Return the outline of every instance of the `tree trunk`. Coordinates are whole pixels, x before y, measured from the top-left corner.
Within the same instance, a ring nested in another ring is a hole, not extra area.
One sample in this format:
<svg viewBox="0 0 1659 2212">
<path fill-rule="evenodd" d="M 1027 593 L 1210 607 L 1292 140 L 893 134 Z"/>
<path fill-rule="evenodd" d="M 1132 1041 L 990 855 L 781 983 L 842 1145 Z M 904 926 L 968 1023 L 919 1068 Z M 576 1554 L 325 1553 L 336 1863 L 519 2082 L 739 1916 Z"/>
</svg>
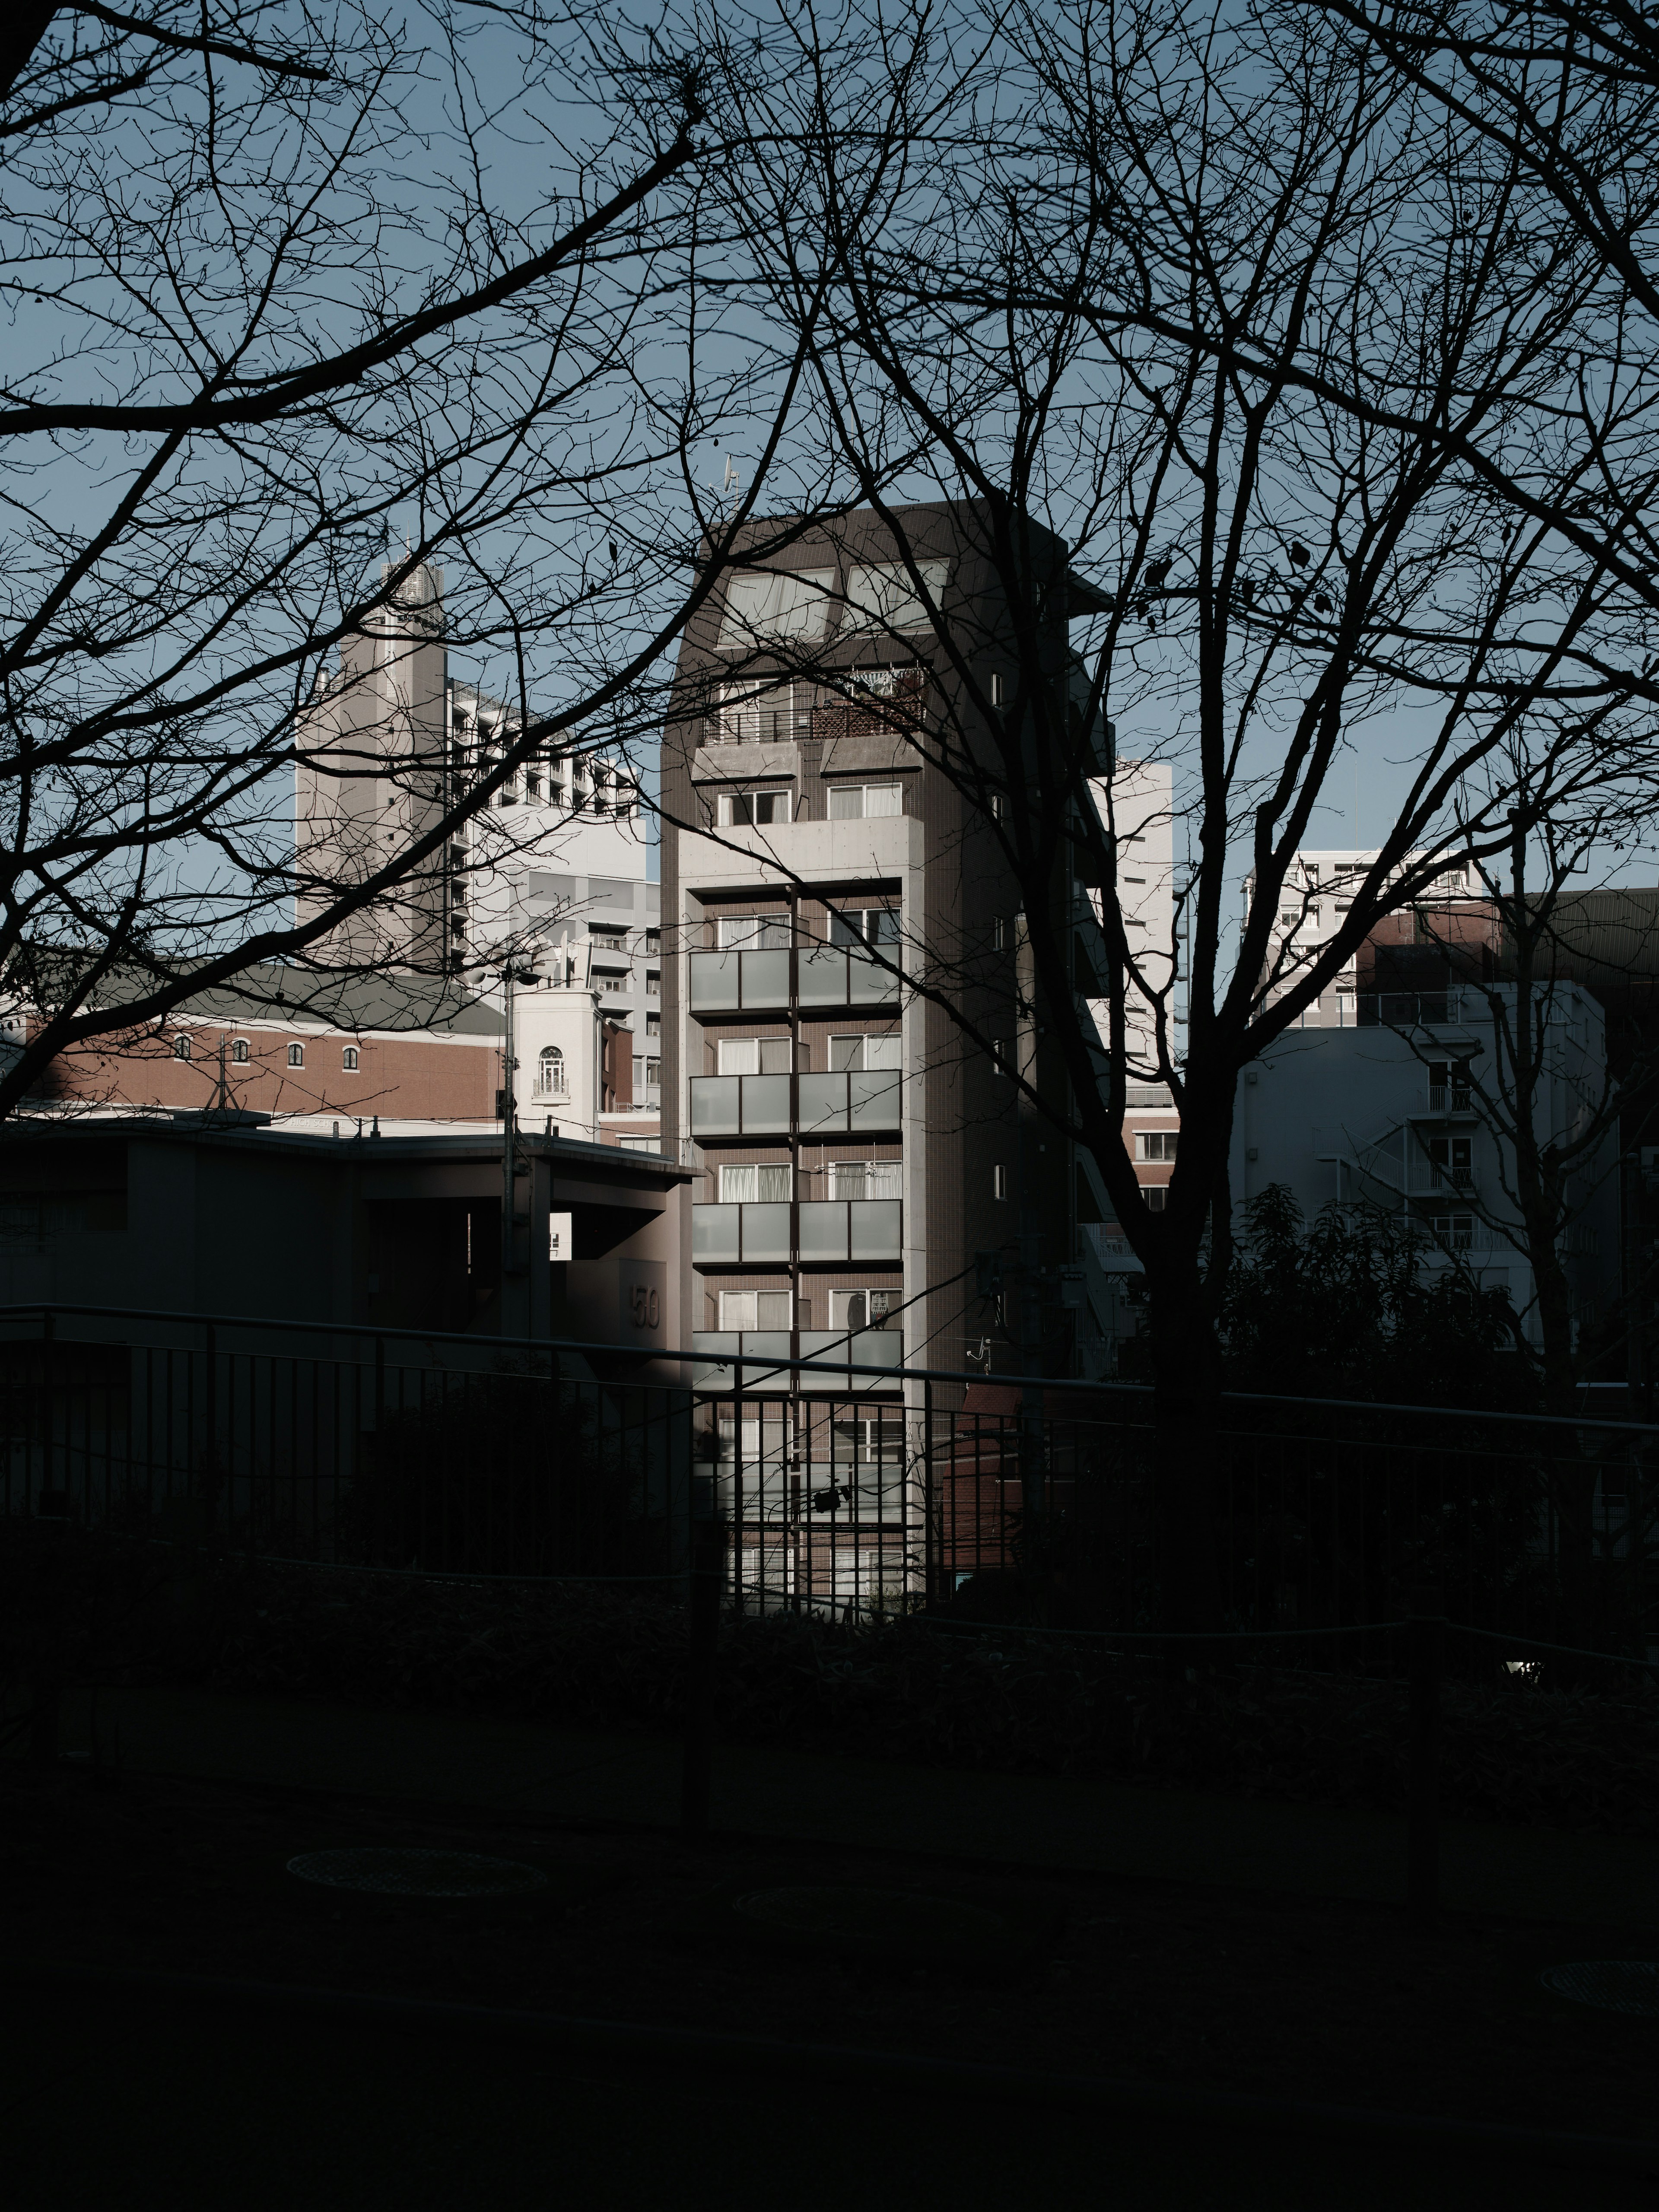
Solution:
<svg viewBox="0 0 1659 2212">
<path fill-rule="evenodd" d="M 1215 1630 L 1221 1626 L 1218 1540 L 1221 1368 L 1219 1348 L 1196 1252 L 1167 1255 L 1148 1269 L 1153 1379 L 1153 1468 L 1157 1571 L 1162 1595 L 1162 1627 L 1173 1630 Z"/>
</svg>

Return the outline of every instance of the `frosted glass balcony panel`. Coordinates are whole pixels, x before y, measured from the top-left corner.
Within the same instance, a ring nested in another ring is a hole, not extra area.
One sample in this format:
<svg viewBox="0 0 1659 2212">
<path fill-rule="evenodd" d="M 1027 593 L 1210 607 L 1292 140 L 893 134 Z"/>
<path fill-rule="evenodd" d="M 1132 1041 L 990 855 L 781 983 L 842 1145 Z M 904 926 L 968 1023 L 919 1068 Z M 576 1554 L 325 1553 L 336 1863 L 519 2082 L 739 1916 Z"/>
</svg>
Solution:
<svg viewBox="0 0 1659 2212">
<path fill-rule="evenodd" d="M 787 1133 L 790 1125 L 790 1078 L 787 1075 L 758 1075 L 742 1078 L 742 1131 L 744 1135 Z"/>
<path fill-rule="evenodd" d="M 693 1012 L 734 1011 L 739 1007 L 740 955 L 734 951 L 693 952 L 690 957 L 690 1008 Z"/>
<path fill-rule="evenodd" d="M 821 1073 L 803 1075 L 799 1079 L 799 1128 L 802 1134 L 842 1133 L 847 1127 L 848 1078 L 845 1073 Z"/>
<path fill-rule="evenodd" d="M 738 954 L 741 968 L 741 1004 L 744 1012 L 788 1006 L 790 954 L 787 950 L 748 950 Z"/>
<path fill-rule="evenodd" d="M 854 1200 L 849 1205 L 848 1258 L 854 1261 L 897 1261 L 902 1256 L 902 1202 L 896 1200 Z"/>
<path fill-rule="evenodd" d="M 896 1069 L 854 1073 L 848 1076 L 850 1127 L 854 1132 L 897 1127 L 901 1118 L 901 1075 Z"/>
<path fill-rule="evenodd" d="M 891 1370 L 902 1369 L 903 1351 L 902 1336 L 896 1331 L 872 1330 L 854 1334 L 848 1348 L 851 1363 Z M 850 1378 L 853 1388 L 861 1389 L 892 1388 L 899 1379 L 896 1372 L 885 1375 L 863 1376 L 854 1375 Z"/>
<path fill-rule="evenodd" d="M 839 948 L 818 945 L 803 949 L 798 957 L 798 1002 L 802 1006 L 840 1006 L 848 1004 L 848 954 Z"/>
<path fill-rule="evenodd" d="M 690 1085 L 691 1103 L 691 1128 L 694 1137 L 740 1134 L 741 1092 L 739 1077 L 693 1077 Z"/>
<path fill-rule="evenodd" d="M 838 1200 L 802 1202 L 799 1210 L 799 1256 L 803 1261 L 845 1261 L 848 1256 L 847 1204 Z"/>
<path fill-rule="evenodd" d="M 848 1004 L 861 1006 L 896 1004 L 900 995 L 899 978 L 866 953 L 853 951 L 847 956 L 848 963 Z M 896 957 L 897 946 L 887 948 L 890 959 Z"/>
<path fill-rule="evenodd" d="M 788 1204 L 750 1203 L 733 1210 L 742 1212 L 741 1256 L 745 1262 L 779 1261 L 787 1264 L 791 1252 L 791 1209 Z"/>
<path fill-rule="evenodd" d="M 693 1206 L 693 1261 L 707 1264 L 737 1261 L 740 1258 L 741 1206 L 719 1203 L 697 1203 Z"/>
<path fill-rule="evenodd" d="M 804 1392 L 846 1394 L 848 1386 L 846 1368 L 846 1334 L 839 1331 L 800 1331 L 798 1337 L 800 1358 L 805 1360 L 825 1355 L 826 1364 L 821 1370 L 799 1370 L 799 1387 Z"/>
</svg>

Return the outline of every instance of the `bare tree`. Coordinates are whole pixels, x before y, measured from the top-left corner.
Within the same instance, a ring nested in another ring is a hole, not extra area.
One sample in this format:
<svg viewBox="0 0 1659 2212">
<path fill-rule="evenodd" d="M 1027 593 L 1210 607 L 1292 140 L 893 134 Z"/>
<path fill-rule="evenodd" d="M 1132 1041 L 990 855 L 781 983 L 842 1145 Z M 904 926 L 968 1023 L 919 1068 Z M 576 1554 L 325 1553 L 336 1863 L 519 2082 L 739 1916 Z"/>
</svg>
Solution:
<svg viewBox="0 0 1659 2212">
<path fill-rule="evenodd" d="M 0 966 L 15 995 L 49 973 L 21 1052 L 0 1075 L 3 1115 L 64 1047 L 161 1018 L 183 999 L 258 962 L 341 957 L 351 917 L 443 869 L 449 842 L 540 747 L 629 744 L 653 725 L 658 657 L 719 574 L 726 536 L 742 519 L 707 482 L 714 441 L 739 434 L 757 487 L 791 421 L 801 385 L 787 349 L 726 345 L 697 60 L 659 50 L 616 78 L 578 68 L 563 15 L 540 7 L 421 7 L 396 22 L 352 0 L 325 7 L 148 0 L 133 12 L 90 5 L 20 17 L 3 58 L 3 290 L 11 324 L 0 412 L 6 497 L 0 657 Z M 511 740 L 485 760 L 424 756 L 391 769 L 374 744 L 344 763 L 307 710 L 320 678 L 369 687 L 386 659 L 413 660 L 424 640 L 404 617 L 441 562 L 447 645 L 511 704 Z M 392 792 L 362 864 L 327 877 L 295 862 L 295 765 L 319 778 L 391 777 Z M 817 485 L 796 477 L 791 501 L 810 507 Z"/>
<path fill-rule="evenodd" d="M 1501 861 L 1517 795 L 1543 815 L 1647 774 L 1634 704 L 1647 697 L 1645 606 L 1541 518 L 1517 524 L 1469 447 L 1524 450 L 1547 514 L 1600 494 L 1604 450 L 1581 406 L 1547 453 L 1536 426 L 1575 382 L 1584 322 L 1601 312 L 1601 263 L 1576 234 L 1525 217 L 1520 165 L 1483 143 L 1467 158 L 1450 122 L 1319 13 L 1246 4 L 1218 13 L 1079 1 L 961 19 L 954 40 L 917 9 L 904 45 L 890 15 L 849 59 L 784 22 L 762 55 L 727 49 L 724 95 L 750 122 L 750 158 L 732 173 L 732 219 L 750 218 L 754 284 L 771 316 L 804 341 L 851 482 L 888 532 L 893 565 L 930 615 L 931 690 L 908 735 L 955 783 L 969 827 L 1018 888 L 1023 943 L 1018 1000 L 1035 1048 L 1015 1072 L 1030 1110 L 1091 1156 L 1148 1277 L 1159 1431 L 1165 1577 L 1177 1618 L 1213 1608 L 1206 1553 L 1219 1368 L 1214 1326 L 1231 1243 L 1225 1169 L 1238 1072 L 1328 992 L 1382 915 L 1423 895 L 1454 855 Z M 1103 712 L 1127 754 L 1170 762 L 1192 852 L 1173 942 L 1152 959 L 1126 929 L 1119 841 L 1092 735 Z M 1310 947 L 1279 920 L 1293 858 L 1344 790 L 1354 746 L 1388 741 L 1401 760 L 1392 811 L 1336 935 Z M 1001 634 L 969 650 L 902 498 L 954 500 L 1010 613 Z M 1167 1210 L 1148 1211 L 1122 1139 L 1126 1086 L 1135 1078 L 1167 1083 L 1182 1121 Z M 926 941 L 913 983 L 991 1053 L 976 951 Z M 1079 700 L 1054 643 L 1081 600 L 1091 618 Z M 1255 893 L 1242 928 L 1230 918 L 1246 869 Z M 1090 884 L 1097 935 L 1072 895 Z M 1172 971 L 1189 939 L 1183 1006 Z M 1598 426 L 1623 421 L 1614 389 Z"/>
</svg>

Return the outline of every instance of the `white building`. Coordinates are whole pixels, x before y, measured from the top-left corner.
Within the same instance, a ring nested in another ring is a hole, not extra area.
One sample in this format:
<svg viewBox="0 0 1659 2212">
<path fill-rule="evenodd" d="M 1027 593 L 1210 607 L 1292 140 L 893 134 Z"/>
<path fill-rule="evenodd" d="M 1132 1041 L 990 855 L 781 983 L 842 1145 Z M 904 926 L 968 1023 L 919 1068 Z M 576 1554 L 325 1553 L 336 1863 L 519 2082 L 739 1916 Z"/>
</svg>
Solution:
<svg viewBox="0 0 1659 2212">
<path fill-rule="evenodd" d="M 1487 988 L 1457 986 L 1414 1000 L 1411 1019 L 1389 1027 L 1376 1021 L 1289 1030 L 1243 1074 L 1235 1116 L 1230 1182 L 1236 1211 L 1273 1183 L 1287 1186 L 1310 1221 L 1329 1200 L 1376 1206 L 1418 1224 L 1443 1266 L 1455 1259 L 1477 1271 L 1483 1284 L 1506 1290 L 1517 1313 L 1527 1314 L 1534 1292 L 1526 1254 L 1503 1231 L 1520 1226 L 1513 1199 L 1512 1152 L 1483 1120 L 1478 1088 L 1494 1064 L 1493 1017 Z M 1571 1131 L 1603 1097 L 1607 1049 L 1601 1006 L 1576 985 L 1556 986 L 1548 1011 L 1546 1079 L 1540 1084 L 1535 1120 L 1540 1138 Z M 1611 1135 L 1574 1180 L 1577 1218 L 1564 1240 L 1575 1301 L 1586 1315 L 1619 1290 L 1617 1146 Z M 1513 987 L 1491 988 L 1513 1016 Z"/>
<path fill-rule="evenodd" d="M 1341 927 L 1351 908 L 1352 885 L 1376 864 L 1376 850 L 1342 849 L 1298 851 L 1285 877 L 1264 972 L 1269 1004 L 1292 988 Z M 1360 983 L 1354 958 L 1350 957 L 1335 981 L 1302 1016 L 1303 1027 L 1344 1026 L 1358 1020 L 1357 1003 Z M 1434 897 L 1448 902 L 1481 897 L 1483 887 L 1469 864 L 1453 861 L 1438 876 Z M 1246 880 L 1243 896 L 1247 917 L 1255 898 L 1254 874 Z"/>
<path fill-rule="evenodd" d="M 386 971 L 446 969 L 477 981 L 487 1003 L 503 1006 L 502 969 L 508 959 L 538 972 L 538 982 L 515 991 L 515 1102 L 519 1115 L 601 1141 L 627 1131 L 630 1141 L 654 1143 L 659 1089 L 661 957 L 658 886 L 647 879 L 649 854 L 635 779 L 623 759 L 550 743 L 506 780 L 433 866 L 318 947 L 321 957 Z M 383 860 L 385 844 L 416 835 L 468 787 L 494 772 L 522 724 L 519 709 L 451 674 L 444 632 L 442 570 L 419 569 L 395 602 L 343 646 L 339 672 L 320 684 L 300 726 L 296 829 L 301 914 Z"/>
</svg>

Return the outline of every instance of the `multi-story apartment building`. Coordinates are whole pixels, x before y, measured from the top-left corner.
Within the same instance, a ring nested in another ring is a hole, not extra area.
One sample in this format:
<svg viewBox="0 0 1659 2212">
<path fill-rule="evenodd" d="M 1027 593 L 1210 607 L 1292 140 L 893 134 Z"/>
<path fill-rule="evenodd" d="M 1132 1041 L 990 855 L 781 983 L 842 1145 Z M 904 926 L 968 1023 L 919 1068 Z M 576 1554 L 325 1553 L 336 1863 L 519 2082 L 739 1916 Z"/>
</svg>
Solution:
<svg viewBox="0 0 1659 2212">
<path fill-rule="evenodd" d="M 1112 1298 L 1078 1231 L 1086 1170 L 1035 1112 L 1020 1110 L 1005 1068 L 1016 1053 L 1040 1085 L 1064 1079 L 1028 1015 L 1019 897 L 988 818 L 916 738 L 936 713 L 971 747 L 973 720 L 951 663 L 971 659 L 994 702 L 1012 661 L 1008 610 L 976 545 L 971 510 L 944 505 L 906 510 L 902 524 L 952 626 L 952 654 L 941 648 L 877 517 L 855 514 L 833 532 L 808 533 L 767 571 L 736 571 L 684 636 L 662 767 L 664 967 L 664 1144 L 687 1144 L 696 1169 L 685 1299 L 696 1347 L 711 1356 L 850 1358 L 893 1376 L 872 1398 L 899 1395 L 901 1367 L 1020 1364 L 1008 1316 L 976 1289 L 975 1254 L 1020 1257 L 1041 1279 L 1042 1360 L 1048 1372 L 1097 1371 Z M 970 1047 L 948 1009 L 900 978 L 947 992 L 997 1048 Z M 1094 918 L 1082 886 L 1057 881 L 1053 894 L 1082 937 Z M 1062 617 L 1048 645 L 1060 685 L 1069 663 Z"/>
<path fill-rule="evenodd" d="M 1385 994 L 1380 1019 L 1361 994 L 1363 1021 L 1288 1030 L 1243 1076 L 1234 1127 L 1230 1187 L 1237 1206 L 1276 1183 L 1288 1187 L 1310 1219 L 1328 1201 L 1379 1209 L 1416 1224 L 1431 1251 L 1431 1264 L 1455 1262 L 1476 1269 L 1484 1285 L 1505 1290 L 1517 1315 L 1529 1316 L 1534 1289 L 1516 1203 L 1513 1150 L 1495 1116 L 1482 1110 L 1480 1076 L 1492 1086 L 1494 996 L 1513 1024 L 1515 987 L 1500 982 L 1475 987 L 1443 977 L 1438 991 Z M 1555 983 L 1534 1001 L 1534 1018 L 1543 1014 L 1544 1069 L 1533 1103 L 1539 1141 L 1572 1132 L 1601 1103 L 1607 1076 L 1606 1025 L 1601 1005 L 1577 984 Z M 1563 1246 L 1576 1302 L 1589 1316 L 1618 1292 L 1620 1212 L 1616 1136 L 1610 1130 L 1606 1143 L 1580 1161 L 1573 1179 L 1574 1212 Z"/>
<path fill-rule="evenodd" d="M 515 993 L 514 1085 L 519 1115 L 602 1140 L 627 1131 L 629 1142 L 655 1141 L 661 1019 L 659 886 L 647 879 L 649 851 L 635 780 L 626 762 L 607 756 L 550 744 L 521 767 L 433 864 L 319 945 L 321 958 L 377 969 L 449 970 L 466 978 L 500 1009 L 507 962 L 539 980 Z M 392 604 L 342 647 L 340 671 L 316 693 L 300 729 L 296 842 L 300 912 L 313 911 L 336 885 L 360 880 L 398 843 L 430 826 L 440 809 L 495 769 L 521 723 L 519 709 L 450 673 L 444 630 L 442 570 L 418 569 Z"/>
<path fill-rule="evenodd" d="M 1342 925 L 1350 909 L 1352 884 L 1375 866 L 1378 854 L 1350 848 L 1297 852 L 1281 893 L 1267 968 L 1269 999 L 1275 999 L 1291 985 Z M 1376 931 L 1365 951 L 1348 962 L 1334 982 L 1301 1018 L 1303 1027 L 1350 1026 L 1359 1021 L 1358 999 L 1376 990 L 1371 948 L 1388 940 L 1411 941 L 1416 927 L 1409 915 L 1401 923 Z M 1450 862 L 1436 880 L 1434 937 L 1442 944 L 1467 936 L 1474 941 L 1491 934 L 1479 877 L 1468 862 Z M 1254 877 L 1248 878 L 1243 896 L 1248 912 L 1255 896 Z M 1468 906 L 1472 927 L 1465 927 L 1456 916 L 1459 906 Z"/>
</svg>

